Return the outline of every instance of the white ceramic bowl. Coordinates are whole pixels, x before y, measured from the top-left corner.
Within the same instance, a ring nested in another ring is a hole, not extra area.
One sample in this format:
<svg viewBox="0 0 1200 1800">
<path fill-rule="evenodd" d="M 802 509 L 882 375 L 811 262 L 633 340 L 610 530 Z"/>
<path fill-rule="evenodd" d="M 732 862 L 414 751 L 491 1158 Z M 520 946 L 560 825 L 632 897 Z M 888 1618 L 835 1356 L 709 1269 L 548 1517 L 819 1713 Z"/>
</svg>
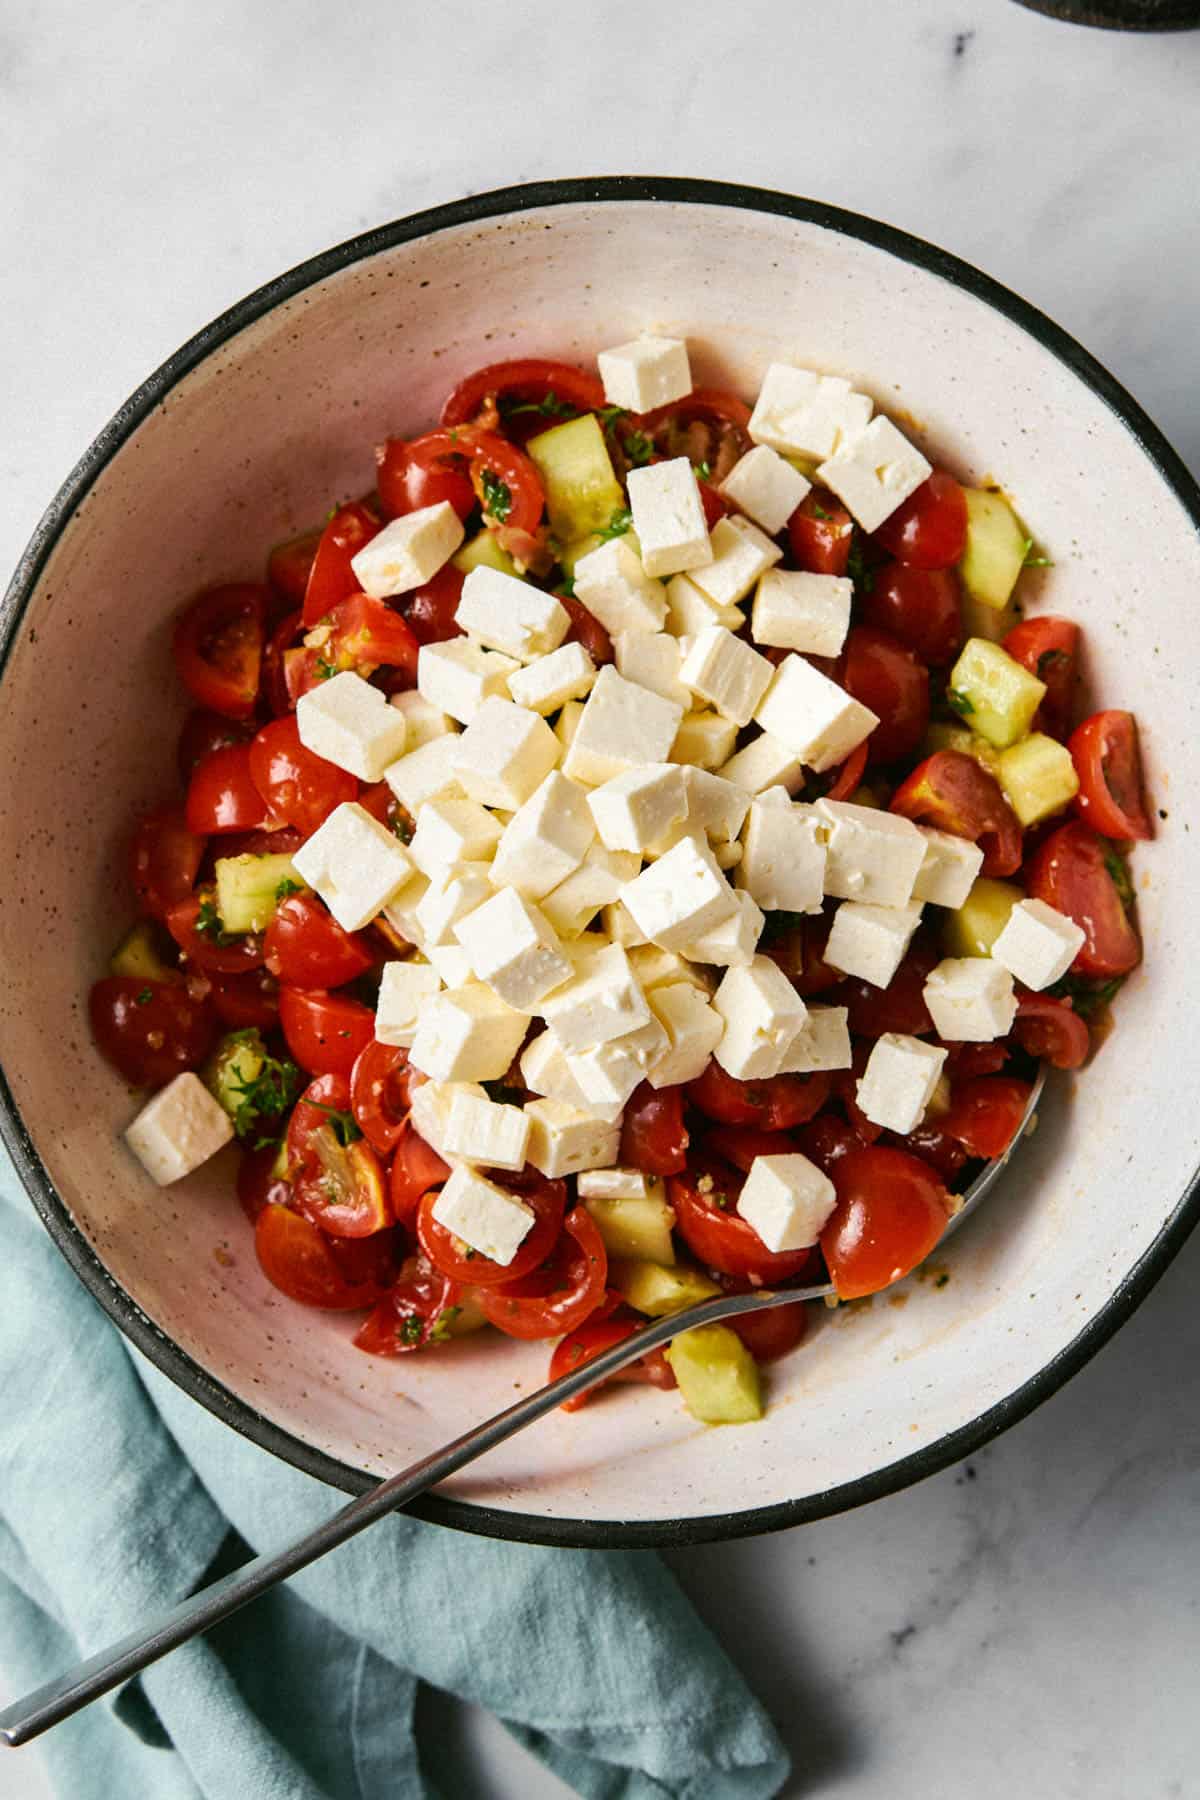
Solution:
<svg viewBox="0 0 1200 1800">
<path fill-rule="evenodd" d="M 714 1433 L 692 1423 L 675 1396 L 623 1388 L 575 1416 L 556 1415 L 462 1474 L 422 1508 L 429 1517 L 482 1532 L 555 1542 L 644 1544 L 719 1537 L 801 1521 L 887 1493 L 974 1449 L 1056 1389 L 1134 1309 L 1195 1221 L 1199 1107 L 1194 1087 L 1200 969 L 1193 947 L 1200 841 L 1186 821 L 1200 778 L 1196 597 L 1200 592 L 1200 494 L 1158 432 L 1104 371 L 1044 317 L 962 263 L 890 228 L 789 196 L 696 182 L 613 179 L 556 183 L 473 198 L 383 228 L 305 264 L 234 307 L 155 373 L 98 438 L 55 500 L 18 571 L 5 605 L 0 807 L 0 1059 L 4 1073 L 0 1126 L 41 1216 L 73 1267 L 127 1334 L 194 1397 L 263 1446 L 349 1490 L 444 1441 L 544 1377 L 546 1349 L 468 1340 L 437 1354 L 384 1363 L 350 1348 L 351 1321 L 294 1307 L 261 1277 L 224 1160 L 167 1192 L 152 1188 L 117 1141 L 134 1101 L 90 1046 L 83 1001 L 128 913 L 122 850 L 131 817 L 168 787 L 180 706 L 167 651 L 171 613 L 200 584 L 256 574 L 270 545 L 371 484 L 373 443 L 429 425 L 450 385 L 479 362 L 528 353 L 581 360 L 647 326 L 688 337 L 697 379 L 753 393 L 765 362 L 780 356 L 842 373 L 912 420 L 928 452 L 967 478 L 999 477 L 1054 560 L 1036 601 L 1081 621 L 1095 694 L 1138 711 L 1153 795 L 1169 816 L 1134 861 L 1147 960 L 1120 996 L 1117 1030 L 1080 1079 L 1056 1078 L 1038 1131 L 981 1214 L 944 1252 L 949 1283 L 915 1280 L 871 1306 L 824 1317 L 806 1348 L 774 1371 L 763 1423 Z"/>
</svg>

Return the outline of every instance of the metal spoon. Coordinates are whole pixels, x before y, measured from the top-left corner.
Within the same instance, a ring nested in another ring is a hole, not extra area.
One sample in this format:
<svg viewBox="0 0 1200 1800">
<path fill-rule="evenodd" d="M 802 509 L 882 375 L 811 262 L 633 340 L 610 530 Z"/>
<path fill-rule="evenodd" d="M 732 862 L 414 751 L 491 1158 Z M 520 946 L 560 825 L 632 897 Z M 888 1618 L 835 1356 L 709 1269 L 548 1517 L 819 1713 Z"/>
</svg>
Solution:
<svg viewBox="0 0 1200 1800">
<path fill-rule="evenodd" d="M 298 1572 L 378 1519 L 404 1505 L 566 1401 L 684 1331 L 754 1311 L 834 1296 L 831 1283 L 807 1288 L 724 1295 L 648 1323 L 642 1330 L 376 1485 L 293 1544 L 278 1551 L 261 1554 L 217 1582 L 173 1606 L 151 1626 L 138 1629 L 0 1711 L 0 1743 L 17 1748 L 132 1677 L 180 1645 L 216 1625 L 279 1582 Z M 985 1167 L 966 1190 L 961 1207 L 951 1219 L 937 1249 L 990 1190 L 1031 1120 L 1044 1084 L 1044 1070 L 1038 1071 L 1019 1133 L 1006 1153 Z"/>
</svg>

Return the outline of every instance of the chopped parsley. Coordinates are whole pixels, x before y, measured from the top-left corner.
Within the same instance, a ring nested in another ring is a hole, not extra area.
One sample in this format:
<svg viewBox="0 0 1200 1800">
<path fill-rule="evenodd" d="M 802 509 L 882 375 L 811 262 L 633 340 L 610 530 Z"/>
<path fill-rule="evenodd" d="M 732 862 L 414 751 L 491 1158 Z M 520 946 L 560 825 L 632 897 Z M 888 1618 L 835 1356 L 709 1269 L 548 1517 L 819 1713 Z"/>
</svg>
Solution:
<svg viewBox="0 0 1200 1800">
<path fill-rule="evenodd" d="M 400 1326 L 398 1335 L 400 1340 L 404 1345 L 414 1347 L 419 1345 L 424 1341 L 426 1328 L 424 1320 L 417 1314 L 412 1314 L 404 1319 Z"/>
<path fill-rule="evenodd" d="M 708 460 L 706 459 L 694 465 L 694 472 L 698 480 L 710 481 L 712 473 L 711 466 Z"/>
<path fill-rule="evenodd" d="M 602 426 L 604 433 L 611 438 L 616 426 L 617 421 L 628 416 L 628 409 L 616 405 L 601 407 L 596 415 Z"/>
<path fill-rule="evenodd" d="M 847 561 L 846 572 L 849 577 L 862 592 L 869 593 L 873 590 L 875 579 L 875 569 L 868 565 L 861 542 L 856 540 L 851 546 Z"/>
<path fill-rule="evenodd" d="M 641 431 L 636 430 L 629 433 L 621 442 L 621 448 L 626 459 L 632 466 L 638 467 L 648 465 L 654 454 L 654 444 L 651 438 Z"/>
<path fill-rule="evenodd" d="M 195 931 L 217 947 L 226 947 L 238 941 L 241 934 L 231 933 L 225 929 L 214 900 L 210 894 L 202 898 L 195 922 Z"/>
<path fill-rule="evenodd" d="M 1111 848 L 1104 851 L 1104 865 L 1116 887 L 1123 906 L 1127 909 L 1133 905 L 1135 896 L 1125 861 Z"/>
<path fill-rule="evenodd" d="M 315 672 L 319 680 L 328 680 L 338 673 L 337 666 L 318 651 L 315 662 Z"/>
<path fill-rule="evenodd" d="M 1032 538 L 1026 538 L 1022 566 L 1027 567 L 1054 567 L 1053 560 L 1042 554 L 1034 554 L 1034 542 Z"/>
<path fill-rule="evenodd" d="M 1069 974 L 1046 990 L 1049 997 L 1068 1001 L 1080 1018 L 1089 1021 L 1110 1005 L 1112 1000 L 1123 983 L 1123 976 L 1104 981 L 1091 980 Z"/>
<path fill-rule="evenodd" d="M 811 516 L 821 521 L 830 522 L 833 520 L 833 515 L 816 501 L 812 500 L 810 507 Z"/>
<path fill-rule="evenodd" d="M 153 989 L 149 987 L 143 987 L 135 997 L 135 1004 L 140 1007 L 144 1006 L 152 1002 L 154 995 Z"/>
<path fill-rule="evenodd" d="M 578 409 L 567 401 L 559 399 L 552 388 L 541 399 L 537 401 L 520 401 L 509 395 L 498 396 L 498 409 L 502 418 L 508 418 L 523 414 L 535 414 L 549 418 L 567 419 L 576 416 Z"/>
<path fill-rule="evenodd" d="M 714 1189 L 707 1197 L 713 1205 L 723 1211 L 728 1211 L 731 1204 L 730 1196 L 726 1191 Z"/>
<path fill-rule="evenodd" d="M 607 525 L 601 528 L 596 535 L 603 542 L 625 535 L 632 527 L 632 512 L 627 506 L 614 510 Z"/>
<path fill-rule="evenodd" d="M 354 1117 L 352 1112 L 335 1108 L 312 1100 L 306 1100 L 305 1104 L 314 1110 L 326 1115 L 335 1137 L 342 1148 L 347 1148 L 362 1137 L 362 1133 Z"/>
<path fill-rule="evenodd" d="M 282 901 L 295 894 L 302 892 L 304 884 L 289 877 L 284 877 L 277 885 L 275 891 L 275 898 L 277 903 Z"/>
<path fill-rule="evenodd" d="M 303 1084 L 303 1076 L 297 1065 L 289 1059 L 277 1059 L 264 1052 L 258 1073 L 248 1080 L 233 1079 L 229 1083 L 230 1091 L 242 1096 L 233 1116 L 234 1131 L 241 1140 L 253 1139 L 253 1148 L 258 1149 L 277 1142 L 282 1134 L 278 1129 L 273 1132 L 262 1129 L 266 1122 L 278 1123 L 292 1108 Z M 253 1030 L 238 1035 L 261 1048 L 261 1040 Z"/>
<path fill-rule="evenodd" d="M 773 940 L 803 926 L 806 915 L 781 909 L 772 909 L 767 911 L 765 922 L 760 937 L 768 942 Z"/>
<path fill-rule="evenodd" d="M 484 509 L 490 517 L 502 524 L 508 519 L 512 506 L 512 494 L 508 486 L 493 470 L 485 468 L 481 476 L 481 486 Z"/>
<path fill-rule="evenodd" d="M 975 712 L 975 708 L 969 697 L 959 690 L 948 687 L 945 691 L 945 702 L 953 711 L 961 716 L 969 716 Z"/>
</svg>

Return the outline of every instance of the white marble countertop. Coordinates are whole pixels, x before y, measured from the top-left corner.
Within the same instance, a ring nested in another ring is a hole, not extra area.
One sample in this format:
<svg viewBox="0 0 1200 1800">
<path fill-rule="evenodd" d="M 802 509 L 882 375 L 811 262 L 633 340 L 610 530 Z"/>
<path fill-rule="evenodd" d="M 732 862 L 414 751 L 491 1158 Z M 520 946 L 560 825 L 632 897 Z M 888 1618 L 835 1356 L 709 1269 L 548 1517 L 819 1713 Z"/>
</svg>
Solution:
<svg viewBox="0 0 1200 1800">
<path fill-rule="evenodd" d="M 966 257 L 1043 307 L 1111 367 L 1200 472 L 1199 242 L 1193 167 L 1200 144 L 1200 33 L 1137 38 L 1062 27 L 1001 0 L 844 0 L 832 9 L 761 0 L 719 11 L 677 1 L 575 14 L 547 0 L 512 8 L 404 8 L 373 0 L 336 17 L 313 0 L 95 5 L 49 0 L 6 10 L 0 29 L 0 395 L 0 565 L 10 568 L 45 503 L 80 451 L 142 376 L 212 315 L 274 273 L 366 226 L 463 193 L 551 175 L 639 171 L 738 179 L 824 198 L 906 227 Z M 875 1507 L 773 1537 L 673 1555 L 674 1568 L 772 1709 L 796 1757 L 791 1794 L 875 1800 L 916 1793 L 1130 1800 L 1195 1794 L 1193 1676 L 1200 1652 L 1200 1241 L 1191 1244 L 1125 1331 L 1063 1392 L 976 1459 Z M 534 1769 L 494 1723 L 431 1699 L 455 1766 L 438 1777 L 455 1800 L 548 1800 L 566 1790 Z M 34 1751 L 4 1765 L 9 1800 L 47 1793 Z"/>
</svg>

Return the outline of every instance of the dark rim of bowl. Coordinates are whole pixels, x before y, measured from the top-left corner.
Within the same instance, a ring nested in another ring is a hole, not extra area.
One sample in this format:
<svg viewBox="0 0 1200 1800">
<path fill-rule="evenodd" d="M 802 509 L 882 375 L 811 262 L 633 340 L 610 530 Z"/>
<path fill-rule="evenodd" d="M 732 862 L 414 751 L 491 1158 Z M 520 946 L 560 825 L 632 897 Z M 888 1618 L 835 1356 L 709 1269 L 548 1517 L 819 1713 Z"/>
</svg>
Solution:
<svg viewBox="0 0 1200 1800">
<path fill-rule="evenodd" d="M 1015 323 L 1077 375 L 1126 426 L 1200 532 L 1200 489 L 1162 434 L 1113 376 L 1063 330 L 1027 302 L 959 258 L 899 229 L 828 204 L 749 186 L 683 178 L 614 176 L 549 181 L 500 189 L 434 207 L 372 230 L 307 260 L 240 301 L 181 347 L 124 404 L 79 461 L 49 506 L 19 563 L 0 610 L 0 676 L 4 670 L 42 569 L 68 522 L 110 460 L 173 387 L 211 353 L 285 300 L 380 251 L 442 231 L 548 207 L 637 201 L 712 206 L 783 216 L 860 240 L 964 289 Z M 557 1546 L 650 1548 L 725 1540 L 799 1525 L 887 1496 L 976 1451 L 1047 1399 L 1083 1366 L 1133 1313 L 1181 1247 L 1200 1214 L 1200 1170 L 1154 1241 L 1080 1333 L 1022 1386 L 967 1424 L 871 1473 L 819 1493 L 765 1507 L 669 1520 L 596 1520 L 546 1517 L 428 1494 L 407 1510 L 429 1521 L 488 1536 Z M 353 1494 L 374 1484 L 367 1474 L 304 1443 L 227 1390 L 156 1325 L 105 1269 L 53 1187 L 0 1069 L 0 1133 L 37 1211 L 68 1263 L 111 1318 L 151 1361 L 194 1398 L 241 1434 L 319 1480 Z"/>
</svg>

